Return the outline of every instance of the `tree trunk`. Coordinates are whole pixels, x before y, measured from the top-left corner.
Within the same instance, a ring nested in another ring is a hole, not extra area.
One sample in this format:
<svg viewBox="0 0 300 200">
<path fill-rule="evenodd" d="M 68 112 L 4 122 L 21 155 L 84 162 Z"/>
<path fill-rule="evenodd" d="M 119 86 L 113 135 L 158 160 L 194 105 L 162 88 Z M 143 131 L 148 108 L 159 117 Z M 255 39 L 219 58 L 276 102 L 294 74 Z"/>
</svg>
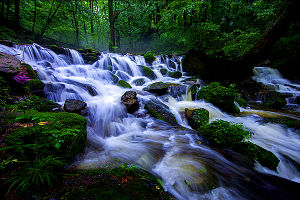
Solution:
<svg viewBox="0 0 300 200">
<path fill-rule="evenodd" d="M 112 52 L 114 51 L 113 47 L 115 46 L 115 28 L 114 13 L 113 4 L 113 0 L 108 0 L 109 17 L 110 29 L 110 34 L 109 47 L 109 51 Z"/>
<path fill-rule="evenodd" d="M 60 6 L 61 6 L 62 0 L 60 0 L 58 5 L 53 13 L 50 12 L 48 17 L 46 23 L 42 29 L 40 36 L 42 38 L 46 31 L 48 27 L 52 21 Z M 53 3 L 54 5 L 54 0 Z"/>
<path fill-rule="evenodd" d="M 1 0 L 1 11 L 0 16 L 1 22 L 0 22 L 1 24 L 4 20 L 4 6 L 5 2 L 4 1 L 6 0 Z"/>
<path fill-rule="evenodd" d="M 297 11 L 299 4 L 299 0 L 289 0 L 281 13 L 272 23 L 266 30 L 262 37 L 258 40 L 254 47 L 250 52 L 243 56 L 234 60 L 227 59 L 221 58 L 215 58 L 208 56 L 202 52 L 193 50 L 189 51 L 184 59 L 183 64 L 185 70 L 195 75 L 196 74 L 200 75 L 204 80 L 243 80 L 249 78 L 252 74 L 253 67 L 258 64 L 264 59 L 268 56 L 272 48 L 288 28 L 294 16 L 297 16 Z"/>
<path fill-rule="evenodd" d="M 15 27 L 16 32 L 19 28 L 20 26 L 20 2 L 19 0 L 15 0 L 15 25 L 14 23 Z"/>
<path fill-rule="evenodd" d="M 6 16 L 8 22 L 9 21 L 10 7 L 10 0 L 6 0 L 7 4 L 6 2 L 7 6 Z"/>
<path fill-rule="evenodd" d="M 36 0 L 34 0 L 34 14 L 33 25 L 32 30 L 33 34 L 35 30 L 36 18 L 36 12 L 37 14 L 36 10 L 37 11 L 36 7 L 37 9 L 37 4 Z"/>
<path fill-rule="evenodd" d="M 91 16 L 91 33 L 94 33 L 94 29 L 93 20 L 93 16 Z M 93 0 L 90 0 L 90 7 L 92 14 L 93 12 Z"/>
</svg>

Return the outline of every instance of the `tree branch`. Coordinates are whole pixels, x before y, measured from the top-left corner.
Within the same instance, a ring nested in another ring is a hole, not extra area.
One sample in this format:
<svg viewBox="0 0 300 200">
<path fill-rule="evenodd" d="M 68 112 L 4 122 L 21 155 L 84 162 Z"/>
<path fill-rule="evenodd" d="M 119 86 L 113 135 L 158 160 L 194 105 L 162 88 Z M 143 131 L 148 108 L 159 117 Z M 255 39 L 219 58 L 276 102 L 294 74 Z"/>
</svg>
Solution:
<svg viewBox="0 0 300 200">
<path fill-rule="evenodd" d="M 129 5 L 128 6 L 122 10 L 116 13 L 113 20 L 114 22 L 116 20 L 119 14 L 120 14 L 126 10 L 131 6 L 129 1 L 126 0 L 125 2 Z"/>
</svg>

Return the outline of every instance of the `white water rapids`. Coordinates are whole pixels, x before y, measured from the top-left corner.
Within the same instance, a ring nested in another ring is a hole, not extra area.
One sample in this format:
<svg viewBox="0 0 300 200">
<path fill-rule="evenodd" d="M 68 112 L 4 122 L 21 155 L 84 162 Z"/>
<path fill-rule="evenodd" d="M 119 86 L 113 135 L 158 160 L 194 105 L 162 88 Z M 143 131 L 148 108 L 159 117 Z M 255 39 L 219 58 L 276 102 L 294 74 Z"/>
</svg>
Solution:
<svg viewBox="0 0 300 200">
<path fill-rule="evenodd" d="M 176 99 L 170 96 L 157 97 L 142 90 L 145 86 L 158 81 L 183 84 L 182 80 L 189 77 L 177 79 L 164 76 L 159 71 L 163 68 L 171 71 L 182 70 L 182 66 L 176 62 L 174 58 L 158 57 L 151 67 L 157 77 L 154 81 L 144 76 L 138 65 L 147 65 L 142 56 L 121 55 L 110 53 L 102 53 L 98 61 L 91 65 L 85 64 L 79 53 L 74 50 L 69 50 L 68 56 L 56 54 L 51 50 L 35 45 L 19 46 L 12 48 L 0 45 L 0 52 L 16 55 L 19 59 L 31 65 L 37 72 L 40 79 L 46 84 L 45 91 L 48 98 L 61 104 L 68 98 L 79 99 L 87 102 L 89 113 L 88 138 L 89 142 L 84 154 L 76 163 L 78 168 L 96 168 L 116 159 L 139 166 L 161 178 L 165 189 L 178 199 L 264 199 L 262 194 L 256 193 L 256 189 L 248 179 L 255 180 L 256 185 L 261 182 L 258 173 L 233 162 L 224 157 L 220 152 L 206 145 L 199 143 L 200 139 L 181 116 L 181 112 L 186 108 L 206 108 L 210 113 L 210 121 L 220 119 L 242 123 L 255 133 L 251 141 L 274 153 L 280 160 L 278 172 L 272 171 L 257 164 L 256 169 L 261 172 L 272 174 L 300 183 L 300 135 L 293 130 L 278 124 L 268 123 L 262 123 L 260 116 L 254 113 L 243 116 L 235 117 L 221 111 L 216 107 L 203 101 L 189 101 L 189 94 L 185 94 L 180 98 Z M 144 113 L 143 102 L 149 99 L 158 99 L 168 105 L 175 116 L 180 126 L 173 126 L 145 115 L 132 115 L 127 113 L 125 107 L 121 104 L 120 97 L 129 90 L 116 86 L 116 76 L 130 83 L 133 90 L 137 92 L 141 107 L 138 113 Z M 141 78 L 145 81 L 144 85 L 135 86 L 134 81 Z M 251 109 L 241 110 L 243 111 L 254 112 Z"/>
</svg>

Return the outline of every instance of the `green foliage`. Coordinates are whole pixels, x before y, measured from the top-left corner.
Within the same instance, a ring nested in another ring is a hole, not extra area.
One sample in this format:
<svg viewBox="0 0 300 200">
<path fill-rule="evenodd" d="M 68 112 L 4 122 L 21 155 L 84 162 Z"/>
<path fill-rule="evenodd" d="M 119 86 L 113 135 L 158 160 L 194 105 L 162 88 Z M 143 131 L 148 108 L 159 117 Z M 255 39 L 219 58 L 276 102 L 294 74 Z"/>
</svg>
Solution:
<svg viewBox="0 0 300 200">
<path fill-rule="evenodd" d="M 79 115 L 71 113 L 41 113 L 34 111 L 30 111 L 17 117 L 14 121 L 24 124 L 24 128 L 20 128 L 11 132 L 5 139 L 5 142 L 10 146 L 18 146 L 22 149 L 19 153 L 18 148 L 11 149 L 13 153 L 20 157 L 26 156 L 29 157 L 33 157 L 38 154 L 42 155 L 44 157 L 50 155 L 59 156 L 67 160 L 69 160 L 83 150 L 85 146 L 87 134 L 86 131 L 87 120 L 83 117 Z"/>
<path fill-rule="evenodd" d="M 3 77 L 0 77 L 0 107 L 5 107 L 5 106 L 13 101 L 12 98 L 10 94 L 10 90 L 11 90 L 8 84 Z"/>
<path fill-rule="evenodd" d="M 244 108 L 246 108 L 248 105 L 247 101 L 240 97 L 237 97 L 235 100 L 239 105 L 240 106 Z"/>
<path fill-rule="evenodd" d="M 206 86 L 202 87 L 198 92 L 197 94 L 197 98 L 198 100 L 203 99 L 206 101 L 211 103 L 223 110 L 230 113 L 239 113 L 239 109 L 238 108 L 234 103 L 234 99 L 238 97 L 239 97 L 239 95 L 236 90 L 232 88 L 228 88 L 220 85 L 220 83 L 214 82 L 213 82 Z"/>
<path fill-rule="evenodd" d="M 192 128 L 197 130 L 202 126 L 208 123 L 209 121 L 209 113 L 206 109 L 200 108 L 202 109 L 191 110 L 187 109 L 185 110 L 188 120 L 189 123 Z M 190 112 L 192 113 L 189 113 Z"/>
<path fill-rule="evenodd" d="M 123 80 L 119 80 L 117 83 L 117 86 L 125 88 L 132 88 L 130 84 Z"/>
<path fill-rule="evenodd" d="M 29 109 L 36 110 L 42 112 L 48 112 L 53 110 L 51 109 L 58 107 L 58 104 L 55 103 L 51 101 L 41 97 L 33 95 L 25 97 L 21 100 L 17 101 L 15 105 L 10 105 L 11 108 L 15 110 L 25 110 Z"/>
<path fill-rule="evenodd" d="M 147 62 L 151 64 L 152 62 L 156 60 L 155 55 L 152 51 L 147 51 L 144 55 L 144 57 L 146 61 Z"/>
<path fill-rule="evenodd" d="M 235 123 L 222 120 L 216 120 L 209 124 L 208 124 L 201 126 L 200 130 L 200 134 L 206 137 L 209 142 L 215 145 L 223 147 L 231 147 L 234 145 L 244 141 L 250 138 L 253 134 L 252 132 L 247 129 L 241 124 L 237 124 Z"/>
<path fill-rule="evenodd" d="M 8 182 L 10 185 L 9 190 L 14 189 L 19 192 L 22 193 L 27 192 L 27 193 L 33 190 L 37 191 L 45 189 L 45 187 L 52 186 L 53 182 L 59 178 L 59 171 L 56 170 L 60 169 L 64 164 L 64 163 L 65 162 L 61 161 L 61 158 L 50 156 L 44 158 L 36 157 L 36 158 L 33 162 L 26 165 L 25 166 L 21 171 L 17 171 L 13 176 L 9 178 Z"/>
</svg>

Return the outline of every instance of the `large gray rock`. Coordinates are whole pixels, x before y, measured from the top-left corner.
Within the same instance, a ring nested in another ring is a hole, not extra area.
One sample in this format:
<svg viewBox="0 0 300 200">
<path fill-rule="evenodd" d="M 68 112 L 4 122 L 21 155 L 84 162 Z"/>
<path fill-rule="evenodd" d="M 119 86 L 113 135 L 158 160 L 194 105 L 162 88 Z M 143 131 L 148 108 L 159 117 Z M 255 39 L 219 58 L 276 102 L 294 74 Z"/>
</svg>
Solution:
<svg viewBox="0 0 300 200">
<path fill-rule="evenodd" d="M 170 111 L 168 106 L 158 101 L 150 100 L 152 101 L 148 101 L 145 105 L 145 108 L 151 116 L 152 116 L 158 119 L 174 125 L 176 125 L 178 124 L 175 117 Z"/>
<path fill-rule="evenodd" d="M 136 96 L 137 94 L 136 92 L 132 91 L 128 91 L 124 93 L 121 98 L 122 103 L 126 106 L 128 114 L 129 113 L 133 113 L 139 109 L 139 102 Z"/>
<path fill-rule="evenodd" d="M 64 104 L 64 110 L 67 112 L 76 113 L 80 114 L 82 110 L 84 110 L 86 108 L 87 104 L 84 102 L 80 100 L 72 99 L 67 99 Z"/>
<path fill-rule="evenodd" d="M 158 82 L 151 84 L 145 88 L 143 89 L 146 91 L 157 94 L 158 95 L 162 95 L 166 94 L 166 93 L 168 89 L 168 84 L 166 83 L 161 82 Z"/>
</svg>

